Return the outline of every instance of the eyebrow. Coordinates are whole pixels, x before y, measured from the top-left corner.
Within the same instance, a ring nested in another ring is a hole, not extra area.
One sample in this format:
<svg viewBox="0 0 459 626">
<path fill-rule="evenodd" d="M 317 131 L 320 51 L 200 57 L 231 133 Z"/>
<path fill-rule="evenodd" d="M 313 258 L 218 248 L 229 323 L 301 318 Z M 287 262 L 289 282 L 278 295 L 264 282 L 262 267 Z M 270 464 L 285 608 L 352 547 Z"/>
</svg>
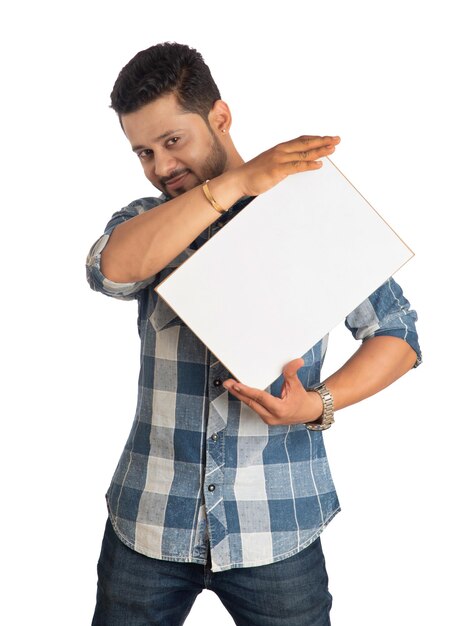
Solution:
<svg viewBox="0 0 459 626">
<path fill-rule="evenodd" d="M 177 129 L 173 130 L 169 130 L 154 139 L 153 142 L 157 142 L 164 139 L 169 136 L 180 132 L 184 130 L 185 129 Z M 132 147 L 132 152 L 136 152 L 140 150 L 148 149 L 147 146 L 140 145 L 136 145 Z"/>
</svg>

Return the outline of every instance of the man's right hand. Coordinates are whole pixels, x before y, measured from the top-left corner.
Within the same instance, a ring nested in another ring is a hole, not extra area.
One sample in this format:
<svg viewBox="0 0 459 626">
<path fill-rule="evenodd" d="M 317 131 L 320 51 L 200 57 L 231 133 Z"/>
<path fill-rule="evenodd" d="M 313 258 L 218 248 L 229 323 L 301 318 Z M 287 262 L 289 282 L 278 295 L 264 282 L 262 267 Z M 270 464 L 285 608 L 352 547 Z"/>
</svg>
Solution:
<svg viewBox="0 0 459 626">
<path fill-rule="evenodd" d="M 319 159 L 333 153 L 336 145 L 340 142 L 340 136 L 309 136 L 305 135 L 277 145 L 240 166 L 238 173 L 243 196 L 257 196 L 273 187 L 291 174 L 319 169 L 323 164 Z"/>
</svg>

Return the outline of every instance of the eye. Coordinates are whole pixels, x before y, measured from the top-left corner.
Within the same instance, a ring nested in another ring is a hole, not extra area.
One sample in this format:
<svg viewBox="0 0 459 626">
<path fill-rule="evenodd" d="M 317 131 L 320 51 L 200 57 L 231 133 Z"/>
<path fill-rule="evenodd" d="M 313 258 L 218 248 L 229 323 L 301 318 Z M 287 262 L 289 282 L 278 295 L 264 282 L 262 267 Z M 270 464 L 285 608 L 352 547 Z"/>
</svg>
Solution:
<svg viewBox="0 0 459 626">
<path fill-rule="evenodd" d="M 178 137 L 172 137 L 166 141 L 166 146 L 169 147 L 173 146 L 174 145 L 178 142 L 180 138 Z"/>
<path fill-rule="evenodd" d="M 150 149 L 145 149 L 143 150 L 138 152 L 137 155 L 138 156 L 140 160 L 144 161 L 147 160 L 153 156 L 153 151 Z"/>
</svg>

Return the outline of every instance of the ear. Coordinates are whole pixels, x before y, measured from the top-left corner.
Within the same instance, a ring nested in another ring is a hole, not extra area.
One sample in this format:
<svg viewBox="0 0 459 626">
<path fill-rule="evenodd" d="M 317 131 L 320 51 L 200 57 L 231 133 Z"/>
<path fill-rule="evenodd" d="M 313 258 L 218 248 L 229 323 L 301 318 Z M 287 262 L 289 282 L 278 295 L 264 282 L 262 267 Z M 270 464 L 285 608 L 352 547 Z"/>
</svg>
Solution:
<svg viewBox="0 0 459 626">
<path fill-rule="evenodd" d="M 230 110 L 227 104 L 221 100 L 217 100 L 214 104 L 208 115 L 209 124 L 214 131 L 219 135 L 223 135 L 228 134 L 231 126 L 232 119 Z"/>
</svg>

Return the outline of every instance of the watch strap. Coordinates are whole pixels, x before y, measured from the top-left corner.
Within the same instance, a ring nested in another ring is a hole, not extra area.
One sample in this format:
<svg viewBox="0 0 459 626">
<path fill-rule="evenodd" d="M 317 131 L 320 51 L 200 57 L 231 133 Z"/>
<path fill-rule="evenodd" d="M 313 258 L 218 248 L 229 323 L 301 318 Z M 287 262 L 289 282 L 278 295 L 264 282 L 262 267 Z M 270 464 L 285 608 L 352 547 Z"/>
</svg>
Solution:
<svg viewBox="0 0 459 626">
<path fill-rule="evenodd" d="M 320 383 L 320 384 L 306 391 L 315 391 L 320 395 L 323 405 L 323 411 L 321 416 L 313 422 L 309 422 L 305 423 L 306 428 L 313 431 L 326 430 L 334 423 L 334 404 L 333 397 L 330 391 L 324 383 Z"/>
</svg>

